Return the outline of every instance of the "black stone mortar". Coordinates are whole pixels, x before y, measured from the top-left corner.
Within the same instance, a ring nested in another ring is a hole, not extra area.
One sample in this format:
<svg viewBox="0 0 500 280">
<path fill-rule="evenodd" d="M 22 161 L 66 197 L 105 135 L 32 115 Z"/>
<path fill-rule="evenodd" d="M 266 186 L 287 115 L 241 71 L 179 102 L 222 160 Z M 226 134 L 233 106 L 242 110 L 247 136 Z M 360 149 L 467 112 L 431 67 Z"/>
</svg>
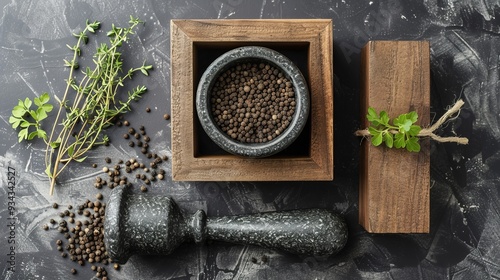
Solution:
<svg viewBox="0 0 500 280">
<path fill-rule="evenodd" d="M 122 264 L 126 262 L 131 255 L 165 255 L 171 253 L 183 242 L 191 242 L 202 243 L 207 239 L 212 240 L 252 245 L 257 245 L 301 255 L 327 256 L 334 255 L 343 248 L 347 241 L 347 227 L 343 219 L 338 215 L 330 211 L 322 209 L 308 209 L 277 212 L 272 212 L 248 215 L 207 218 L 203 210 L 198 210 L 193 216 L 184 218 L 175 202 L 170 197 L 147 194 L 134 194 L 129 187 L 121 187 L 113 189 L 106 207 L 104 230 L 104 241 L 110 258 L 114 261 Z"/>
<path fill-rule="evenodd" d="M 247 46 L 234 49 L 223 54 L 210 64 L 203 74 L 198 85 L 196 97 L 196 108 L 198 117 L 203 128 L 209 137 L 220 147 L 224 150 L 232 154 L 255 158 L 267 157 L 275 154 L 283 150 L 296 140 L 306 124 L 310 108 L 310 99 L 308 87 L 304 77 L 298 68 L 290 59 L 278 52 L 268 48 L 256 46 Z M 292 82 L 295 94 L 296 104 L 296 108 L 295 113 L 289 125 L 279 136 L 268 142 L 264 143 L 245 143 L 232 139 L 217 126 L 212 116 L 210 102 L 211 90 L 217 78 L 227 70 L 239 63 L 245 62 L 263 62 L 268 63 L 281 70 L 285 76 Z"/>
</svg>

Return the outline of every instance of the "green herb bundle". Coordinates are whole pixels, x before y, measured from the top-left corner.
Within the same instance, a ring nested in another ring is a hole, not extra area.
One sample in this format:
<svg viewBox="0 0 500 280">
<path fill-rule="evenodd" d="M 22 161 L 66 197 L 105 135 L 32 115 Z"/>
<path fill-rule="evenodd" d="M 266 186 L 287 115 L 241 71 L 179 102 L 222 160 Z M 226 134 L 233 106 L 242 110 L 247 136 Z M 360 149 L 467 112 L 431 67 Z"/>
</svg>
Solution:
<svg viewBox="0 0 500 280">
<path fill-rule="evenodd" d="M 93 68 L 87 67 L 82 71 L 82 77 L 77 80 L 77 71 L 80 67 L 78 61 L 81 54 L 81 47 L 89 42 L 89 34 L 94 34 L 100 27 L 100 23 L 87 21 L 85 29 L 81 32 L 73 35 L 77 38 L 77 43 L 73 46 L 67 45 L 73 52 L 72 60 L 64 60 L 66 66 L 70 68 L 65 91 L 60 99 L 54 94 L 59 106 L 50 134 L 43 131 L 39 122 L 47 117 L 46 113 L 52 111 L 52 106 L 48 104 L 49 96 L 46 92 L 34 100 L 38 110 L 30 110 L 31 103 L 29 99 L 20 102 L 14 109 L 10 120 L 13 128 L 21 127 L 19 134 L 19 141 L 32 139 L 38 137 L 44 139 L 47 145 L 45 158 L 46 172 L 50 179 L 50 191 L 52 195 L 57 178 L 71 161 L 83 162 L 88 151 L 98 145 L 106 145 L 109 141 L 108 135 L 103 134 L 104 129 L 112 125 L 117 116 L 130 110 L 130 103 L 139 99 L 147 90 L 145 86 L 139 86 L 128 93 L 126 98 L 120 98 L 120 88 L 124 86 L 125 80 L 130 79 L 138 71 L 147 76 L 153 66 L 144 64 L 140 67 L 123 70 L 123 60 L 120 48 L 134 32 L 134 28 L 143 22 L 131 16 L 128 27 L 118 27 L 113 24 L 111 30 L 106 34 L 109 38 L 109 44 L 100 44 L 93 57 Z M 25 116 L 31 116 L 34 121 L 25 120 Z M 36 131 L 28 132 L 29 127 L 34 127 Z"/>
<path fill-rule="evenodd" d="M 442 137 L 433 133 L 442 125 L 454 114 L 460 111 L 460 108 L 464 105 L 464 101 L 458 100 L 453 106 L 430 127 L 423 128 L 415 123 L 418 121 L 418 114 L 414 111 L 400 115 L 392 120 L 386 111 L 382 111 L 378 114 L 375 109 L 370 107 L 365 118 L 370 122 L 370 126 L 366 129 L 356 131 L 354 135 L 365 137 L 370 137 L 372 145 L 379 146 L 383 143 L 389 148 L 406 148 L 407 151 L 414 152 L 419 152 L 421 149 L 419 142 L 420 137 L 428 137 L 440 143 L 455 143 L 464 145 L 468 143 L 468 139 L 464 137 L 458 137 L 454 136 L 448 137 Z"/>
<path fill-rule="evenodd" d="M 421 126 L 415 125 L 419 117 L 415 111 L 400 115 L 391 122 L 390 118 L 386 111 L 381 111 L 379 115 L 374 109 L 370 107 L 366 116 L 367 120 L 371 122 L 371 126 L 367 129 L 371 135 L 371 141 L 374 146 L 378 146 L 384 142 L 388 148 L 405 148 L 411 152 L 419 152 L 420 150 L 419 138 L 417 137 L 421 130 Z"/>
</svg>

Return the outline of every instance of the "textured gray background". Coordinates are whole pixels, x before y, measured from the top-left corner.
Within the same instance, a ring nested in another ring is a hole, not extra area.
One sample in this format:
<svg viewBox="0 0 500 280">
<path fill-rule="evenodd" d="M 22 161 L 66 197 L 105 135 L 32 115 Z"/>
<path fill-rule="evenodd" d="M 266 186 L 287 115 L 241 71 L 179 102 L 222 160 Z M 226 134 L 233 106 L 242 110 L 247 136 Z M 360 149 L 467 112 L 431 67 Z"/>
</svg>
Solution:
<svg viewBox="0 0 500 280">
<path fill-rule="evenodd" d="M 70 33 L 80 31 L 86 19 L 102 21 L 104 31 L 113 23 L 124 26 L 131 14 L 147 21 L 124 50 L 128 64 L 137 65 L 146 60 L 156 67 L 150 77 L 134 79 L 130 86 L 147 83 L 149 91 L 127 118 L 135 125 L 145 124 L 152 139 L 152 147 L 161 153 L 170 154 L 170 126 L 161 116 L 169 110 L 170 73 L 169 20 L 175 18 L 329 18 L 334 19 L 335 103 L 335 178 L 334 182 L 256 183 L 211 183 L 171 182 L 170 178 L 151 188 L 151 192 L 171 195 L 186 212 L 205 209 L 210 216 L 313 207 L 328 208 L 340 213 L 348 220 L 350 232 L 348 244 L 340 254 L 326 259 L 312 256 L 296 256 L 255 247 L 214 243 L 204 246 L 186 245 L 165 257 L 133 257 L 118 273 L 109 269 L 113 279 L 441 279 L 500 279 L 500 125 L 499 102 L 500 16 L 499 0 L 471 0 L 459 2 L 449 0 L 399 1 L 332 1 L 280 0 L 105 1 L 74 1 L 2 0 L 0 22 L 0 119 L 0 159 L 2 186 L 0 190 L 0 274 L 2 279 L 68 279 L 68 271 L 75 264 L 60 257 L 53 242 L 59 235 L 54 231 L 41 231 L 40 226 L 56 215 L 51 203 L 72 204 L 94 197 L 93 178 L 99 173 L 90 166 L 93 161 L 102 165 L 104 154 L 116 159 L 140 156 L 118 137 L 124 132 L 123 128 L 108 129 L 113 142 L 111 147 L 92 151 L 88 163 L 72 166 L 61 178 L 62 185 L 53 197 L 48 195 L 48 180 L 43 174 L 43 143 L 20 144 L 8 123 L 8 117 L 18 98 L 33 97 L 42 93 L 61 94 L 67 73 L 62 60 L 70 55 L 65 45 L 75 42 Z M 359 51 L 368 39 L 426 39 L 431 41 L 432 117 L 438 116 L 458 98 L 464 98 L 466 104 L 459 117 L 442 129 L 441 134 L 457 134 L 471 138 L 471 144 L 465 147 L 433 144 L 431 158 L 431 233 L 422 235 L 374 235 L 366 233 L 358 224 L 358 177 L 359 139 L 351 135 L 359 127 Z M 6 195 L 8 166 L 16 168 L 16 216 L 18 220 L 16 231 L 16 273 L 9 273 L 6 266 L 8 213 Z M 89 268 L 79 270 L 78 279 L 91 279 Z M 144 112 L 147 105 L 153 109 L 149 115 Z M 260 262 L 263 255 L 268 256 L 268 262 Z"/>
</svg>

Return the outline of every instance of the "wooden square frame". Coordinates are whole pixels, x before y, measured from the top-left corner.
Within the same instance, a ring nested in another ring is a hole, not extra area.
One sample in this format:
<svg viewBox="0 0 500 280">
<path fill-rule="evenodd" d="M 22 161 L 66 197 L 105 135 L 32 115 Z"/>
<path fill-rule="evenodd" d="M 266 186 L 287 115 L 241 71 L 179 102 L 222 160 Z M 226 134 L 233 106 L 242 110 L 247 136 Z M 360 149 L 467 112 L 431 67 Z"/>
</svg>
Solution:
<svg viewBox="0 0 500 280">
<path fill-rule="evenodd" d="M 333 165 L 334 159 L 333 145 L 334 139 L 333 120 L 333 30 L 332 21 L 328 19 L 292 19 L 284 20 L 253 19 L 249 20 L 171 20 L 171 80 L 172 178 L 176 181 L 324 181 L 333 180 L 334 169 Z M 308 74 L 306 78 L 310 89 L 311 103 L 309 152 L 307 156 L 274 156 L 258 159 L 246 158 L 229 154 L 217 155 L 197 155 L 196 150 L 196 122 L 195 97 L 196 93 L 195 74 L 197 70 L 196 56 L 201 54 L 196 52 L 196 44 L 233 45 L 238 46 L 259 44 L 259 43 L 283 45 L 297 43 L 308 45 Z"/>
</svg>

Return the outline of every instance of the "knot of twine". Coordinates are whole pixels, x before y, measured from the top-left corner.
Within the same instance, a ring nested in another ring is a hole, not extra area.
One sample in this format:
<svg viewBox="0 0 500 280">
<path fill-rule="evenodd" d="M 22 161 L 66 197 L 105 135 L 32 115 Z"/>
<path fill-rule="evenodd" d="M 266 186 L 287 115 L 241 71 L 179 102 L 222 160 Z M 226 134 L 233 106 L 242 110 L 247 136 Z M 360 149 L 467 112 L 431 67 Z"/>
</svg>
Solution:
<svg viewBox="0 0 500 280">
<path fill-rule="evenodd" d="M 431 127 L 422 129 L 417 136 L 420 137 L 429 137 L 434 140 L 441 143 L 450 142 L 464 145 L 468 144 L 469 140 L 464 137 L 442 137 L 435 134 L 434 135 L 434 131 L 438 128 L 448 119 L 454 114 L 459 111 L 464 104 L 463 100 L 458 100 L 451 109 L 450 109 L 435 123 Z M 367 128 L 363 130 L 358 130 L 355 132 L 355 136 L 370 137 L 371 135 Z M 394 134 L 396 134 L 399 132 L 396 130 L 389 131 Z"/>
</svg>

